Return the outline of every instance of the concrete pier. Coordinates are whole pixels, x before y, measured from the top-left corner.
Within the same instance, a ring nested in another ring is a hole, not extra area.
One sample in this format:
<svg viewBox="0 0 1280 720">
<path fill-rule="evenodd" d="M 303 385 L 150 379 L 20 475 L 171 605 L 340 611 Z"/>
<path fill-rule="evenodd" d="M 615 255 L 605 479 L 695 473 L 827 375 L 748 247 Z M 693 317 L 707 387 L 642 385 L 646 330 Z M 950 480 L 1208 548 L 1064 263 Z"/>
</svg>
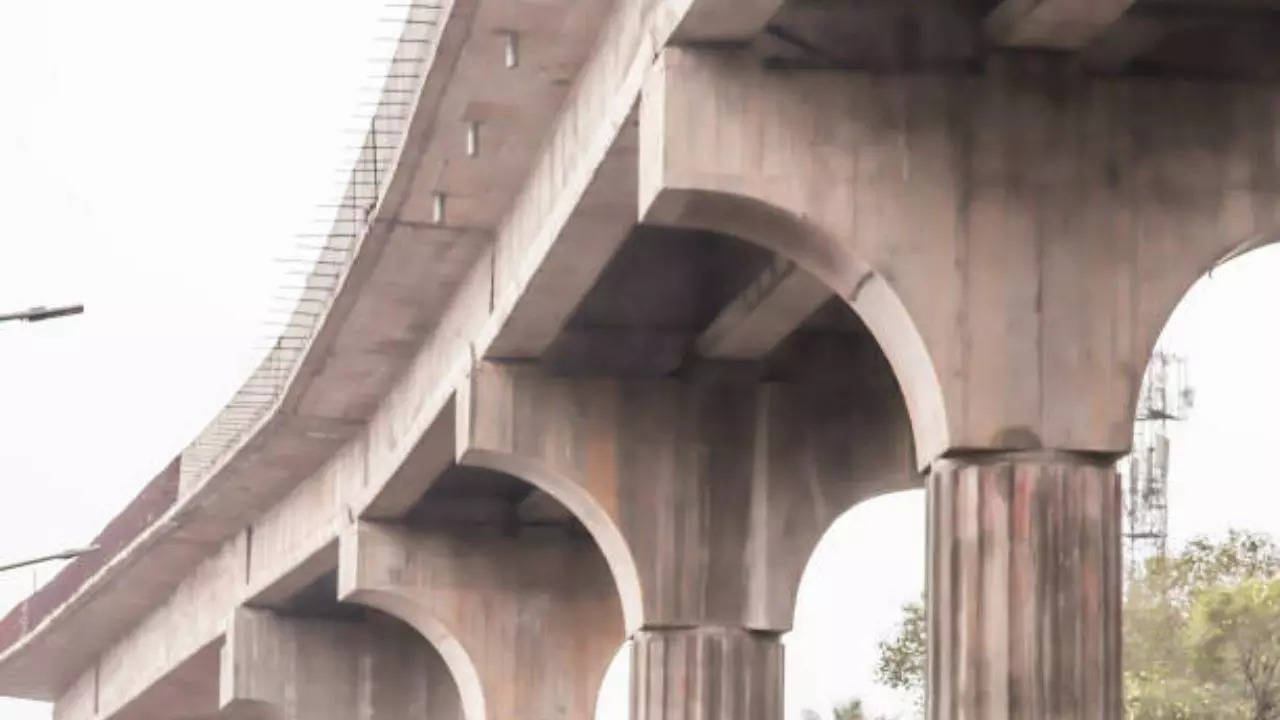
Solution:
<svg viewBox="0 0 1280 720">
<path fill-rule="evenodd" d="M 1165 320 L 1190 285 L 1217 262 L 1280 237 L 1280 9 L 1264 2 L 1246 12 L 1209 2 L 1045 0 L 862 2 L 807 0 L 451 0 L 434 9 L 422 84 L 396 90 L 412 101 L 353 254 L 262 419 L 216 453 L 194 442 L 97 538 L 104 551 L 78 560 L 0 621 L 0 693 L 53 701 L 57 720 L 122 720 L 209 717 L 588 720 L 608 661 L 628 637 L 634 652 L 632 717 L 638 720 L 779 720 L 782 706 L 782 636 L 791 628 L 797 584 L 814 547 L 839 514 L 878 494 L 924 486 L 928 493 L 929 718 L 1120 718 L 1118 483 L 1111 464 L 1128 451 L 1140 376 Z"/>
<path fill-rule="evenodd" d="M 939 463 L 929 481 L 929 718 L 981 717 L 988 718 L 1060 717 L 1120 719 L 1121 715 L 1121 505 L 1119 476 L 1108 463 L 1064 454 L 1022 453 L 1004 457 L 951 460 Z"/>
</svg>

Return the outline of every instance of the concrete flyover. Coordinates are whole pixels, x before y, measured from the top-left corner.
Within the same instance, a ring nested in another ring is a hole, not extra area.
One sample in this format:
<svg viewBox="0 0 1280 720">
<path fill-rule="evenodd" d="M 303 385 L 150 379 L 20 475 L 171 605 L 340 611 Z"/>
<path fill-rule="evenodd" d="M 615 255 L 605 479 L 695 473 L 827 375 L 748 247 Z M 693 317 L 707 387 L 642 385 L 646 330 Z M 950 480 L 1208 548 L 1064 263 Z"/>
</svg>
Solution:
<svg viewBox="0 0 1280 720">
<path fill-rule="evenodd" d="M 781 635 L 790 628 L 797 584 L 811 550 L 836 516 L 872 495 L 915 486 L 928 489 L 929 718 L 1120 718 L 1119 484 L 1111 463 L 1127 450 L 1139 378 L 1163 321 L 1192 282 L 1221 259 L 1280 234 L 1280 3 L 1194 0 L 596 0 L 455 0 L 443 2 L 415 103 L 350 260 L 270 412 L 226 452 L 197 465 L 175 460 L 99 538 L 107 552 L 77 561 L 0 622 L 0 693 L 54 701 L 57 720 L 265 717 L 278 718 L 589 719 L 605 664 L 624 637 L 633 640 L 632 717 L 642 720 L 779 720 L 782 710 Z"/>
</svg>

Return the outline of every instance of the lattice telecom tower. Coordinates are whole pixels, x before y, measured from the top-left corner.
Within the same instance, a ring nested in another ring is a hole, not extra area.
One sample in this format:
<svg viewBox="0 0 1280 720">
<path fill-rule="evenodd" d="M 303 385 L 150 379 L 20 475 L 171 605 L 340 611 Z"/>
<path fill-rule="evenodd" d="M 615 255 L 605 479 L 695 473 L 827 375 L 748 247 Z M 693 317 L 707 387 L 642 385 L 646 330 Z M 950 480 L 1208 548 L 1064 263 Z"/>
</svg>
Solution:
<svg viewBox="0 0 1280 720">
<path fill-rule="evenodd" d="M 1149 557 L 1165 555 L 1168 532 L 1167 482 L 1169 469 L 1170 441 L 1168 432 L 1170 423 L 1184 420 L 1193 406 L 1194 392 L 1187 382 L 1186 358 L 1158 349 L 1152 356 L 1143 379 L 1136 410 L 1132 454 L 1119 464 L 1124 480 L 1125 527 L 1123 533 L 1127 546 L 1129 572 L 1131 576 L 1142 568 Z"/>
</svg>

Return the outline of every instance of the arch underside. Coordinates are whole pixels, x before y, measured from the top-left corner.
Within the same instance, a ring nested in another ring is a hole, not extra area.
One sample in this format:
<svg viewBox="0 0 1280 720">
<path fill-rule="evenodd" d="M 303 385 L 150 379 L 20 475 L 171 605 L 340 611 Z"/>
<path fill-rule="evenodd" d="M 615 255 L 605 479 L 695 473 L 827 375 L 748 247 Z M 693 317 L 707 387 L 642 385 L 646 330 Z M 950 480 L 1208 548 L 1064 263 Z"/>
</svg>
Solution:
<svg viewBox="0 0 1280 720">
<path fill-rule="evenodd" d="M 746 195 L 709 189 L 669 188 L 657 192 L 645 214 L 646 222 L 705 230 L 731 235 L 787 257 L 822 282 L 851 308 L 869 329 L 893 369 L 911 417 L 918 466 L 922 468 L 949 444 L 942 390 L 926 346 L 908 312 L 887 281 L 818 226 L 785 209 Z"/>
<path fill-rule="evenodd" d="M 1014 169 L 985 186 L 970 186 L 973 171 L 927 157 L 922 142 L 951 143 L 951 129 L 932 127 L 913 135 L 903 117 L 888 122 L 892 132 L 903 132 L 902 155 L 885 162 L 903 177 L 873 190 L 850 191 L 841 208 L 837 193 L 807 192 L 819 181 L 804 179 L 792 190 L 684 146 L 670 147 L 665 118 L 642 112 L 642 137 L 660 169 L 641 169 L 641 217 L 647 224 L 719 233 L 771 250 L 817 277 L 854 312 L 871 333 L 900 395 L 864 405 L 852 425 L 868 436 L 886 432 L 902 414 L 907 441 L 887 443 L 912 455 L 906 464 L 879 459 L 869 467 L 842 460 L 800 481 L 727 464 L 716 470 L 742 479 L 740 509 L 680 458 L 689 443 L 716 446 L 680 408 L 709 402 L 686 399 L 669 386 L 644 391 L 667 397 L 670 409 L 638 401 L 624 380 L 538 378 L 536 373 L 481 363 L 470 380 L 457 462 L 518 477 L 558 501 L 588 530 L 608 565 L 628 634 L 644 627 L 719 623 L 773 632 L 790 627 L 799 578 L 816 544 L 835 516 L 870 496 L 918 485 L 917 471 L 942 458 L 977 451 L 1059 449 L 1118 454 L 1127 448 L 1138 377 L 1164 320 L 1191 283 L 1223 256 L 1273 240 L 1280 225 L 1276 190 L 1259 170 L 1238 193 L 1219 171 L 1252 140 L 1191 164 L 1218 169 L 1213 183 L 1179 183 L 1178 143 L 1159 138 L 1138 163 L 1154 180 L 1136 174 L 1125 186 L 1093 175 L 1103 164 L 1031 183 Z M 641 483 L 627 477 L 630 427 L 648 423 L 650 461 L 669 462 L 661 471 L 703 490 L 741 524 L 700 536 L 674 508 L 700 500 L 679 496 L 643 495 Z M 770 413 L 778 397 L 764 389 L 739 387 L 742 397 L 724 406 L 757 420 L 751 431 L 720 419 L 736 450 L 758 448 L 754 460 L 768 466 L 776 433 Z M 679 556 L 728 552 L 750 555 L 729 581 L 678 564 Z M 649 88 L 645 100 L 664 92 L 661 113 L 677 114 L 702 93 Z M 989 101 L 1010 90 L 998 86 L 981 89 L 964 124 L 986 121 Z M 869 80 L 856 78 L 834 95 L 841 103 L 868 91 Z M 953 103 L 957 89 L 932 79 L 917 84 Z M 768 81 L 745 83 L 776 107 L 784 107 Z M 811 496 L 797 500 L 776 495 L 786 485 L 807 485 Z M 849 207 L 872 207 L 889 218 L 869 223 Z M 1083 202 L 1092 208 L 1080 222 L 1058 217 Z M 654 423 L 670 422 L 691 440 L 665 436 Z M 801 514 L 805 530 L 788 540 L 773 526 L 793 528 Z M 692 573 L 698 596 L 683 593 Z M 422 608 L 399 606 L 399 613 L 422 614 Z M 858 488 L 832 491 L 854 478 Z M 1121 133 L 1134 127 L 1110 118 Z M 1099 378 L 1093 385 L 1077 385 L 1078 378 Z M 1069 137 L 1057 126 L 1048 135 Z"/>
<path fill-rule="evenodd" d="M 487 720 L 484 691 L 479 674 L 474 663 L 456 634 L 426 607 L 409 593 L 387 590 L 357 590 L 349 594 L 347 599 L 382 611 L 407 623 L 432 645 L 443 660 L 456 689 L 463 716 L 467 720 Z"/>
<path fill-rule="evenodd" d="M 460 457 L 518 475 L 563 501 L 603 548 L 628 611 L 628 633 L 644 627 L 716 625 L 781 632 L 790 626 L 795 587 L 811 549 L 833 518 L 863 498 L 919 485 L 905 410 L 883 357 L 876 364 L 852 365 L 859 382 L 770 382 L 714 376 L 704 380 L 552 376 L 529 364 L 482 364 L 472 374 L 470 396 L 472 434 Z M 849 356 L 835 354 L 837 365 Z"/>
<path fill-rule="evenodd" d="M 557 523 L 522 522 L 484 498 L 484 503 L 468 502 L 455 507 L 462 515 L 411 516 L 397 522 L 358 521 L 345 530 L 340 542 L 339 596 L 343 599 L 377 608 L 409 623 L 436 648 L 453 678 L 466 720 L 494 720 L 527 712 L 534 715 L 557 712 L 572 720 L 588 719 L 601 676 L 623 636 L 622 616 L 610 572 L 594 542 L 578 528 Z M 499 478 L 487 479 L 465 474 L 463 486 L 499 482 Z M 434 498 L 438 503 L 459 502 L 459 496 Z M 504 481 L 494 488 L 510 488 Z"/>
<path fill-rule="evenodd" d="M 435 644 L 389 613 L 350 610 L 343 616 L 294 614 L 284 611 L 238 607 L 228 620 L 216 672 L 218 690 L 217 717 L 229 720 L 273 719 L 278 720 L 386 720 L 405 718 L 433 718 L 461 720 L 457 687 Z M 163 714 L 173 713 L 173 703 Z"/>
<path fill-rule="evenodd" d="M 1164 321 L 1190 285 L 1221 257 L 1274 240 L 1280 232 L 1280 180 L 1273 127 L 1280 119 L 1271 87 L 1204 82 L 1080 77 L 1057 87 L 1007 75 L 873 74 L 850 71 L 792 74 L 763 71 L 748 53 L 669 47 L 646 82 L 641 111 L 641 217 L 646 223 L 712 229 L 747 239 L 795 260 L 849 302 L 881 344 L 908 401 L 920 468 L 942 455 L 1044 448 L 1116 455 L 1127 451 L 1140 376 Z"/>
</svg>

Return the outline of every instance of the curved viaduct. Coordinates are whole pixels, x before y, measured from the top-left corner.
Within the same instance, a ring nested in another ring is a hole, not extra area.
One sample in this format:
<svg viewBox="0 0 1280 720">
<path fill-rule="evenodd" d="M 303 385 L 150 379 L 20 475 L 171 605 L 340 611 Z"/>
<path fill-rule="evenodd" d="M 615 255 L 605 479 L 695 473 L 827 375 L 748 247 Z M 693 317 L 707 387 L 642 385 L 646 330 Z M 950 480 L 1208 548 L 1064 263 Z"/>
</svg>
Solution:
<svg viewBox="0 0 1280 720">
<path fill-rule="evenodd" d="M 1138 381 L 1163 322 L 1193 280 L 1224 258 L 1272 239 L 1280 229 L 1280 104 L 1276 3 L 1185 0 L 446 0 L 433 14 L 421 73 L 393 92 L 411 100 L 350 251 L 334 273 L 334 292 L 314 302 L 316 322 L 260 417 L 210 454 L 184 453 L 101 535 L 104 553 L 76 561 L 0 623 L 0 693 L 54 701 L 57 720 L 162 720 L 173 718 L 588 720 L 605 666 L 624 638 L 633 640 L 632 717 L 638 720 L 779 720 L 782 710 L 782 634 L 790 628 L 799 577 L 812 549 L 835 516 L 872 495 L 921 485 L 928 490 L 929 718 L 1120 718 L 1120 495 L 1113 462 L 1127 450 Z"/>
</svg>

